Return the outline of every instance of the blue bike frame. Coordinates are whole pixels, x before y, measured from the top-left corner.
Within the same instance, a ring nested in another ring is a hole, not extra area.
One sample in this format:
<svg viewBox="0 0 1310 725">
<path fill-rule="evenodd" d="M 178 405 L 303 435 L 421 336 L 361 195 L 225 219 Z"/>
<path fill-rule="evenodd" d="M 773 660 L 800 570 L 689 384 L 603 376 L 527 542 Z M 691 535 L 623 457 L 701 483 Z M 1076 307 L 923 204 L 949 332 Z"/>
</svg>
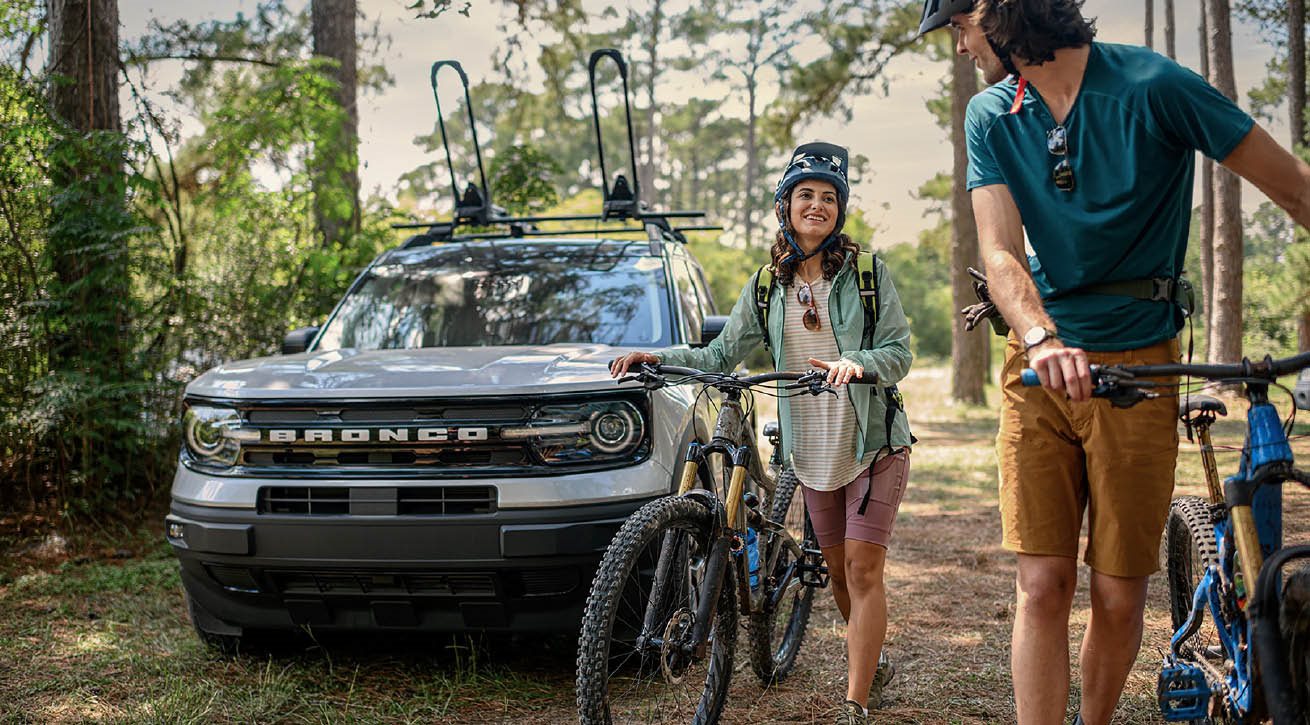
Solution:
<svg viewBox="0 0 1310 725">
<path fill-rule="evenodd" d="M 1229 516 L 1215 522 L 1214 527 L 1220 570 L 1210 567 L 1202 577 L 1194 594 L 1189 619 L 1171 637 L 1171 656 L 1166 669 L 1181 660 L 1180 647 L 1189 638 L 1206 608 L 1215 622 L 1225 658 L 1235 664 L 1224 676 L 1223 704 L 1228 716 L 1238 720 L 1251 712 L 1255 693 L 1251 642 L 1252 620 L 1243 614 L 1248 592 L 1255 584 L 1255 577 L 1247 571 L 1238 579 L 1236 538 L 1233 533 L 1233 518 Z M 1262 485 L 1272 467 L 1294 463 L 1291 447 L 1274 406 L 1264 400 L 1267 386 L 1252 384 L 1248 389 L 1248 397 L 1252 402 L 1248 415 L 1247 433 L 1239 472 L 1224 481 L 1225 497 L 1231 508 L 1248 500 L 1263 560 L 1282 547 L 1282 485 Z M 1202 682 L 1186 690 L 1173 690 L 1171 695 L 1195 698 L 1196 707 L 1166 711 L 1166 718 L 1181 720 L 1202 718 L 1209 693 L 1198 690 L 1209 686 Z"/>
</svg>

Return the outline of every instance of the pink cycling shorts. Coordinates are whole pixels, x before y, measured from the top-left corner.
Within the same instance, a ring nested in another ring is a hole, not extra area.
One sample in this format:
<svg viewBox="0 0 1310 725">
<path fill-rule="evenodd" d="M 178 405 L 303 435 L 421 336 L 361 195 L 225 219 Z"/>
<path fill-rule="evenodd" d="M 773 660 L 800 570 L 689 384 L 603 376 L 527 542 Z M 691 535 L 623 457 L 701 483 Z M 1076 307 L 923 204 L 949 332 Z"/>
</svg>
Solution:
<svg viewBox="0 0 1310 725">
<path fill-rule="evenodd" d="M 817 491 L 802 485 L 805 503 L 820 546 L 826 548 L 842 544 L 849 539 L 864 541 L 888 548 L 897 512 L 907 483 L 909 470 L 909 453 L 907 448 L 877 460 L 873 466 L 863 471 L 852 481 L 838 489 L 830 491 Z M 869 501 L 863 516 L 858 512 L 868 489 Z"/>
</svg>

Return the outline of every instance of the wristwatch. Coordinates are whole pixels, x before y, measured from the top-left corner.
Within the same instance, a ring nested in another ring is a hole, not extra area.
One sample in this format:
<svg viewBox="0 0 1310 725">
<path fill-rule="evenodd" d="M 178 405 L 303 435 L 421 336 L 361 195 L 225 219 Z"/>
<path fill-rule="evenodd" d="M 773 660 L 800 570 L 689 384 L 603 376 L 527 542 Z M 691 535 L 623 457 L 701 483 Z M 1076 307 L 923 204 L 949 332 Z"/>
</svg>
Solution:
<svg viewBox="0 0 1310 725">
<path fill-rule="evenodd" d="M 1033 326 L 1023 336 L 1023 340 L 1025 352 L 1029 351 L 1033 348 L 1051 339 L 1056 338 L 1056 333 L 1042 326 Z"/>
</svg>

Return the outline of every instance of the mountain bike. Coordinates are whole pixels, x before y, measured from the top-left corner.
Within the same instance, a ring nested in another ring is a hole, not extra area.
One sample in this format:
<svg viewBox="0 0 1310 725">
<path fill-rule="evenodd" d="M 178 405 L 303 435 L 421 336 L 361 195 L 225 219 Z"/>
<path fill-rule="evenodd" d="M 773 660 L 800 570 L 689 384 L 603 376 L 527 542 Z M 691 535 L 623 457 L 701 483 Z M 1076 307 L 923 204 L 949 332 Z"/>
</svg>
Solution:
<svg viewBox="0 0 1310 725">
<path fill-rule="evenodd" d="M 798 537 L 785 523 L 797 505 L 794 475 L 784 470 L 777 482 L 750 474 L 753 431 L 750 424 L 751 387 L 779 381 L 778 395 L 834 393 L 822 371 L 768 373 L 740 376 L 665 365 L 645 366 L 619 381 L 637 380 L 650 389 L 672 384 L 699 384 L 703 395 L 714 389 L 723 395 L 712 439 L 706 444 L 691 443 L 686 451 L 678 493 L 646 504 L 626 521 L 608 547 L 592 584 L 580 632 L 576 687 L 579 718 L 584 723 L 639 722 L 714 723 L 725 704 L 733 667 L 739 616 L 746 618 L 752 670 L 765 686 L 781 680 L 792 670 L 805 633 L 815 588 L 827 587 L 828 573 L 807 516 Z M 725 463 L 720 481 L 703 475 L 714 454 Z M 872 383 L 876 377 L 868 374 L 857 382 Z"/>
<path fill-rule="evenodd" d="M 1143 400 L 1168 395 L 1179 395 L 1179 415 L 1191 434 L 1198 436 L 1209 495 L 1175 498 L 1166 525 L 1163 546 L 1173 629 L 1156 688 L 1163 719 L 1196 723 L 1255 723 L 1271 717 L 1275 725 L 1310 723 L 1310 566 L 1295 567 L 1310 561 L 1310 545 L 1283 546 L 1282 485 L 1291 481 L 1310 488 L 1310 473 L 1296 467 L 1289 439 L 1297 408 L 1310 410 L 1300 395 L 1286 424 L 1269 399 L 1269 387 L 1280 378 L 1310 367 L 1310 351 L 1288 358 L 1226 365 L 1184 364 L 1092 367 L 1093 396 L 1106 398 L 1116 407 L 1129 407 Z M 1228 411 L 1222 401 L 1155 378 L 1174 378 L 1188 376 L 1222 384 L 1238 385 L 1249 404 L 1246 435 L 1239 470 L 1220 484 L 1209 427 Z M 1033 371 L 1023 370 L 1024 384 L 1039 384 Z"/>
</svg>

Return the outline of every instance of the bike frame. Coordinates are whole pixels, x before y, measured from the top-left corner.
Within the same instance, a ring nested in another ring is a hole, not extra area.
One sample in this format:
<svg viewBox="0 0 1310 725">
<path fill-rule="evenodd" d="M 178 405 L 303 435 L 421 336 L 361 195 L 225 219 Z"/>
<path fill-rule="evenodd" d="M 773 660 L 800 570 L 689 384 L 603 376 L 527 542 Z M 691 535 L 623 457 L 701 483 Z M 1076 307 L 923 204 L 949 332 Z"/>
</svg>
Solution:
<svg viewBox="0 0 1310 725">
<path fill-rule="evenodd" d="M 1170 639 L 1171 659 L 1183 661 L 1180 646 L 1198 631 L 1206 608 L 1214 620 L 1225 656 L 1234 665 L 1225 672 L 1205 661 L 1185 660 L 1209 673 L 1212 679 L 1225 685 L 1217 694 L 1228 717 L 1243 718 L 1255 709 L 1261 674 L 1270 681 L 1263 683 L 1267 702 L 1277 724 L 1282 722 L 1276 700 L 1284 699 L 1288 688 L 1280 681 L 1287 679 L 1277 629 L 1279 568 L 1290 560 L 1310 555 L 1310 545 L 1283 549 L 1281 484 L 1288 479 L 1295 458 L 1275 408 L 1268 401 L 1268 383 L 1247 382 L 1244 392 L 1249 402 L 1247 432 L 1239 471 L 1220 486 L 1208 428 L 1211 420 L 1201 419 L 1197 429 L 1211 502 L 1227 514 L 1213 522 L 1220 567 L 1207 569 L 1195 591 L 1189 618 Z M 1252 585 L 1272 581 L 1274 585 L 1266 594 L 1257 585 L 1255 598 L 1245 596 Z M 1267 636 L 1252 650 L 1258 630 L 1273 631 L 1272 644 Z M 1206 717 L 1207 712 L 1183 711 L 1175 714 L 1184 718 Z M 1267 558 L 1279 551 L 1277 565 L 1262 571 Z M 1178 691 L 1175 695 L 1203 693 Z"/>
</svg>

